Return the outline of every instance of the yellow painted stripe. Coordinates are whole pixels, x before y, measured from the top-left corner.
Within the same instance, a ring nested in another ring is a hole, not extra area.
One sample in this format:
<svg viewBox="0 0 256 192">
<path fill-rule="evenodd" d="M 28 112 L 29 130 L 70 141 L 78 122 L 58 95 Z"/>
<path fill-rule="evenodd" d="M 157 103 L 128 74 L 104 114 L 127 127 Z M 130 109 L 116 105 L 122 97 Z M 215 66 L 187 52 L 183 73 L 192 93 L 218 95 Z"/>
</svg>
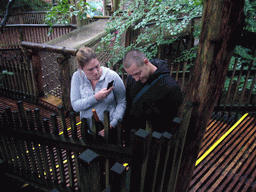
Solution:
<svg viewBox="0 0 256 192">
<path fill-rule="evenodd" d="M 247 112 L 246 114 L 241 117 L 226 133 L 215 143 L 211 146 L 211 148 L 206 151 L 196 162 L 196 166 L 204 159 L 219 145 L 233 130 L 245 119 L 248 114 Z"/>
<path fill-rule="evenodd" d="M 76 124 L 77 125 L 81 124 L 81 123 L 81 121 Z M 63 133 L 64 132 L 60 132 L 59 135 L 62 135 Z M 66 130 L 70 130 L 72 128 L 70 127 Z"/>
</svg>

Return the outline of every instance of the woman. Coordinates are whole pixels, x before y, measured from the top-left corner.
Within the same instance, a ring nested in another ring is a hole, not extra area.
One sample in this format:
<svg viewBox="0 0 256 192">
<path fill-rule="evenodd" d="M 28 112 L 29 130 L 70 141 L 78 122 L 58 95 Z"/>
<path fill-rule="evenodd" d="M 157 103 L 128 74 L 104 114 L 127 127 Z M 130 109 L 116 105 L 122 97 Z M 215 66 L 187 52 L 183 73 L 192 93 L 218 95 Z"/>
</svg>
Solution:
<svg viewBox="0 0 256 192">
<path fill-rule="evenodd" d="M 76 57 L 79 67 L 78 71 L 73 74 L 71 82 L 71 95 L 70 95 L 72 107 L 76 112 L 80 112 L 80 118 L 87 118 L 89 121 L 90 130 L 92 126 L 91 118 L 92 114 L 92 109 L 96 109 L 99 119 L 103 122 L 104 115 L 104 111 L 108 109 L 110 116 L 110 129 L 113 129 L 117 124 L 118 120 L 122 120 L 126 106 L 125 89 L 124 83 L 117 73 L 113 71 L 108 68 L 101 66 L 97 58 L 95 53 L 92 49 L 87 47 L 83 47 L 77 52 Z M 107 84 L 113 80 L 114 80 L 113 86 L 107 90 Z M 101 136 L 104 136 L 104 130 L 99 132 Z"/>
</svg>

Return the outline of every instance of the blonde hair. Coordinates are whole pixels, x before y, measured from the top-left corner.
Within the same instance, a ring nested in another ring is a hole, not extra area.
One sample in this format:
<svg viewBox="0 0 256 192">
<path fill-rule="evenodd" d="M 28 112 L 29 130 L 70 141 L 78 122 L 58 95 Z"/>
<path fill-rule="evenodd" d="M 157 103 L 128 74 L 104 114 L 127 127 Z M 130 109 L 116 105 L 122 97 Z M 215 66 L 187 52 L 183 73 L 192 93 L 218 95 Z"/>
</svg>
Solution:
<svg viewBox="0 0 256 192">
<path fill-rule="evenodd" d="M 76 55 L 76 59 L 79 67 L 83 69 L 83 67 L 93 59 L 97 58 L 96 54 L 91 48 L 87 47 L 83 47 L 79 49 Z"/>
</svg>

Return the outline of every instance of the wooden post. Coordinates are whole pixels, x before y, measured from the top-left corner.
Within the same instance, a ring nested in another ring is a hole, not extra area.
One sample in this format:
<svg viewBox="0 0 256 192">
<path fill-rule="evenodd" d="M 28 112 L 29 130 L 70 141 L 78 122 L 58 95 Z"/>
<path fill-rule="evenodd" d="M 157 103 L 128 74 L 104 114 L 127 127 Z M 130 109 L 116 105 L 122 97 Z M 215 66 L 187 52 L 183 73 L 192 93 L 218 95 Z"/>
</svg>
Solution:
<svg viewBox="0 0 256 192">
<path fill-rule="evenodd" d="M 119 8 L 120 0 L 113 0 L 113 12 L 117 11 Z"/>
<path fill-rule="evenodd" d="M 60 119 L 61 125 L 63 132 L 64 137 L 67 138 L 68 138 L 68 134 L 66 120 L 65 119 L 64 108 L 61 106 L 58 107 L 58 112 Z"/>
<path fill-rule="evenodd" d="M 80 173 L 81 191 L 86 192 L 96 192 L 101 191 L 100 176 L 99 156 L 99 155 L 92 151 L 88 149 L 80 155 L 79 156 L 79 162 L 80 166 L 79 168 Z"/>
<path fill-rule="evenodd" d="M 191 78 L 186 95 L 185 102 L 188 101 L 195 103 L 193 109 L 188 131 L 188 136 L 185 142 L 183 155 L 177 184 L 176 191 L 181 192 L 188 191 L 189 186 L 201 144 L 207 124 L 211 116 L 217 100 L 221 93 L 223 88 L 226 75 L 232 54 L 236 45 L 237 41 L 241 35 L 244 23 L 244 15 L 243 10 L 244 4 L 244 0 L 233 1 L 231 0 L 209 0 L 204 2 L 204 6 L 202 22 L 202 30 L 200 35 L 200 39 L 197 58 L 193 70 L 191 74 Z"/>
<path fill-rule="evenodd" d="M 62 93 L 62 97 L 63 107 L 66 109 L 64 110 L 69 110 L 71 109 L 70 94 L 70 86 L 71 81 L 70 68 L 70 64 L 68 59 L 70 58 L 70 55 L 69 55 L 58 58 L 57 60 L 59 64 L 60 70 L 60 80 Z"/>
<path fill-rule="evenodd" d="M 178 132 L 175 138 L 174 146 L 175 150 L 173 160 L 171 172 L 168 187 L 168 191 L 175 191 L 178 175 L 181 161 L 184 145 L 187 133 L 188 127 L 190 120 L 192 109 L 192 104 L 188 102 L 185 107 L 185 111 L 183 116 L 183 120 L 182 120 L 178 130 L 176 131 Z"/>
<path fill-rule="evenodd" d="M 34 52 L 36 53 L 33 53 L 32 58 L 32 62 L 34 75 L 35 83 L 36 83 L 35 87 L 37 92 L 37 96 L 39 97 L 44 96 L 43 82 L 42 73 L 41 60 L 39 55 L 38 52 Z"/>
<path fill-rule="evenodd" d="M 111 192 L 115 192 L 128 191 L 127 188 L 126 180 L 127 180 L 126 168 L 122 165 L 118 163 L 115 163 L 113 167 L 111 169 Z"/>
<path fill-rule="evenodd" d="M 107 11 L 106 6 L 106 0 L 101 1 L 103 2 L 103 16 L 106 16 L 106 9 Z"/>
<path fill-rule="evenodd" d="M 135 133 L 135 137 L 133 147 L 132 163 L 131 166 L 131 183 L 130 187 L 131 187 L 130 191 L 144 191 L 146 172 L 148 162 L 149 154 L 149 147 L 151 142 L 151 138 L 152 134 L 151 134 L 147 131 L 140 129 Z"/>
</svg>

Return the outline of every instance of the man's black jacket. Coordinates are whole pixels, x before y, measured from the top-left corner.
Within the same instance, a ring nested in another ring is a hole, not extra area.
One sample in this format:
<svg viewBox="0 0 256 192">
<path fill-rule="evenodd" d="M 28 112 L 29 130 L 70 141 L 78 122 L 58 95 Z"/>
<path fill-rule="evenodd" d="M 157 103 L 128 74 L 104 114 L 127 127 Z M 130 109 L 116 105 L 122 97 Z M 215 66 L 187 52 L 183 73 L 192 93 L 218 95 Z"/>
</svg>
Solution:
<svg viewBox="0 0 256 192">
<path fill-rule="evenodd" d="M 161 75 L 166 74 L 170 74 L 170 72 L 165 61 L 159 59 L 156 59 L 149 61 L 157 67 L 157 69 L 149 78 L 146 83 L 137 82 L 130 76 L 128 76 L 126 86 L 126 90 L 127 108 L 124 117 L 124 126 L 126 130 L 137 129 L 141 128 L 145 130 L 146 120 L 150 121 L 153 127 L 153 131 L 156 131 L 161 133 L 166 131 L 171 132 L 172 130 L 171 123 L 173 119 L 177 116 L 178 109 L 181 104 L 183 100 L 183 96 L 180 87 L 174 79 L 169 75 L 164 76 L 158 80 L 150 87 L 148 91 L 144 93 L 136 103 L 132 106 L 132 100 L 140 91 L 146 84 L 150 84 Z"/>
</svg>

